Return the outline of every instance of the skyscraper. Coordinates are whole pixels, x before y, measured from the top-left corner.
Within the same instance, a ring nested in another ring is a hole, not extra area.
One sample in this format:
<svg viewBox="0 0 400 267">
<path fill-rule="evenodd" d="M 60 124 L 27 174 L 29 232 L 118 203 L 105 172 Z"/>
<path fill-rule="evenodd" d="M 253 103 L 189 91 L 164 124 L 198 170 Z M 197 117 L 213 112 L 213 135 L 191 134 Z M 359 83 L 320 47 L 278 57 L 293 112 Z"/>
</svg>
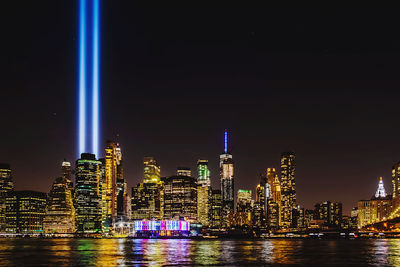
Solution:
<svg viewBox="0 0 400 267">
<path fill-rule="evenodd" d="M 13 190 L 13 184 L 10 165 L 8 164 L 0 164 L 0 232 L 4 232 L 5 231 L 6 223 L 5 219 L 6 205 L 6 198 Z"/>
<path fill-rule="evenodd" d="M 228 214 L 234 212 L 234 164 L 232 156 L 228 151 L 228 134 L 225 130 L 224 137 L 224 153 L 220 155 L 220 165 L 219 163 L 220 169 L 221 188 L 222 198 L 222 215 L 223 225 L 226 226 L 227 222 Z"/>
<path fill-rule="evenodd" d="M 116 172 L 117 200 L 116 207 L 117 205 L 117 217 L 118 217 L 120 221 L 121 219 L 126 220 L 130 217 L 130 208 L 131 204 L 129 200 L 129 197 L 127 189 L 127 184 L 126 180 L 124 176 L 123 167 L 123 162 L 121 149 L 118 143 L 115 152 L 116 156 L 116 160 L 117 170 Z"/>
<path fill-rule="evenodd" d="M 119 147 L 117 143 L 111 141 L 107 141 L 105 151 L 105 185 L 101 185 L 105 191 L 106 211 L 106 219 L 111 221 L 116 217 L 117 213 L 117 176 L 119 167 L 122 171 L 122 167 L 117 166 L 121 163 L 122 157 Z"/>
<path fill-rule="evenodd" d="M 400 162 L 399 162 L 393 166 L 392 169 L 392 180 L 393 192 L 392 199 L 393 197 L 392 204 L 393 205 L 392 210 L 391 217 L 399 217 L 400 215 Z"/>
<path fill-rule="evenodd" d="M 328 225 L 340 227 L 342 219 L 342 203 L 327 201 L 326 201 L 322 203 L 317 203 L 315 206 L 315 215 L 317 220 L 323 220 L 326 225 Z"/>
<path fill-rule="evenodd" d="M 102 216 L 100 188 L 100 172 L 101 162 L 96 159 L 94 154 L 82 153 L 81 158 L 76 161 L 76 201 L 75 205 L 76 219 L 76 229 L 78 233 L 94 233 L 102 231 Z"/>
<path fill-rule="evenodd" d="M 163 208 L 162 203 L 163 198 L 162 195 L 162 183 L 160 180 L 160 167 L 156 160 L 152 157 L 145 157 L 143 160 L 143 183 L 140 183 L 136 186 L 132 187 L 131 210 L 132 215 L 132 219 L 137 220 L 142 220 L 146 219 L 148 220 L 155 219 L 159 220 L 163 218 L 162 209 Z"/>
<path fill-rule="evenodd" d="M 165 220 L 178 220 L 181 218 L 193 223 L 197 222 L 197 182 L 194 177 L 186 176 L 180 175 L 182 176 L 174 176 L 162 178 L 163 184 L 163 216 Z"/>
<path fill-rule="evenodd" d="M 367 225 L 382 221 L 389 218 L 394 215 L 390 215 L 392 202 L 392 196 L 386 194 L 381 176 L 380 178 L 377 190 L 374 196 L 369 200 L 360 200 L 358 203 L 358 208 L 354 211 L 352 211 L 352 217 L 356 216 L 358 219 L 358 227 L 361 228 Z"/>
<path fill-rule="evenodd" d="M 160 176 L 161 170 L 160 166 L 156 160 L 152 157 L 146 157 L 143 159 L 144 171 L 144 183 L 156 183 L 160 182 Z"/>
<path fill-rule="evenodd" d="M 212 228 L 220 228 L 222 225 L 221 215 L 222 209 L 222 199 L 221 190 L 217 189 L 211 191 L 211 202 L 210 204 L 211 208 L 210 214 L 211 212 L 210 224 Z"/>
<path fill-rule="evenodd" d="M 198 160 L 197 165 L 197 185 L 198 183 L 197 190 L 198 194 L 197 195 L 197 203 L 198 221 L 204 226 L 208 226 L 210 223 L 210 200 L 211 196 L 210 177 L 210 172 L 208 168 L 208 160 Z"/>
<path fill-rule="evenodd" d="M 282 211 L 281 212 L 281 226 L 285 228 L 290 228 L 293 224 L 292 219 L 292 215 L 293 211 L 296 207 L 296 201 L 295 178 L 295 152 L 284 152 L 281 156 L 281 207 Z"/>
<path fill-rule="evenodd" d="M 44 232 L 51 233 L 75 233 L 75 210 L 73 204 L 73 191 L 71 179 L 71 164 L 65 161 L 62 163 L 61 172 L 62 176 L 56 179 L 53 184 L 52 188 L 48 195 L 48 198 L 46 210 L 46 214 L 44 219 L 43 226 Z"/>
<path fill-rule="evenodd" d="M 6 198 L 6 232 L 9 233 L 34 234 L 39 234 L 43 232 L 43 220 L 45 215 L 46 209 L 46 194 L 41 192 L 31 191 L 14 191 L 9 194 Z"/>
</svg>

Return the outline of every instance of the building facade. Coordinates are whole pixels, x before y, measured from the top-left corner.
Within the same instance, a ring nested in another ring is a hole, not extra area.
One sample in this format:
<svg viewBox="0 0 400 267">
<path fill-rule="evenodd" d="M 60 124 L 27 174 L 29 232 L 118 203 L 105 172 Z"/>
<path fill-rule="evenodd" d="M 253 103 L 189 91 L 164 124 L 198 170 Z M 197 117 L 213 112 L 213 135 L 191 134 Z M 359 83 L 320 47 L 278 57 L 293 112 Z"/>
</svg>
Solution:
<svg viewBox="0 0 400 267">
<path fill-rule="evenodd" d="M 329 226 L 333 226 L 340 227 L 342 219 L 342 203 L 336 202 L 326 201 L 322 203 L 317 203 L 315 206 L 315 220 L 320 220 L 324 221 L 324 225 Z"/>
<path fill-rule="evenodd" d="M 11 170 L 10 165 L 1 163 L 0 166 L 0 233 L 5 232 L 6 224 L 6 199 L 9 194 L 13 191 L 13 184 Z"/>
<path fill-rule="evenodd" d="M 187 221 L 193 223 L 197 222 L 197 183 L 196 178 L 188 176 L 174 176 L 162 178 L 163 186 L 163 216 L 165 220 L 179 220 L 183 218 Z"/>
<path fill-rule="evenodd" d="M 289 228 L 293 226 L 293 222 L 292 217 L 293 211 L 296 207 L 296 201 L 295 178 L 295 171 L 296 167 L 295 160 L 295 152 L 284 152 L 281 156 L 281 219 L 280 223 L 281 227 L 285 228 Z"/>
<path fill-rule="evenodd" d="M 143 160 L 143 182 L 132 188 L 131 207 L 131 216 L 133 220 L 162 220 L 163 216 L 163 207 L 162 203 L 163 199 L 163 186 L 161 180 L 160 181 L 161 170 L 160 166 L 157 162 L 153 157 L 145 157 Z"/>
<path fill-rule="evenodd" d="M 210 226 L 213 228 L 221 228 L 222 226 L 222 220 L 221 216 L 222 208 L 222 197 L 221 190 L 217 189 L 212 189 L 211 194 L 210 213 Z"/>
<path fill-rule="evenodd" d="M 103 228 L 100 185 L 100 177 L 101 161 L 96 160 L 95 155 L 87 153 L 82 153 L 81 158 L 76 161 L 76 187 L 75 192 L 76 196 L 75 201 L 75 208 L 76 216 L 75 220 L 76 226 L 76 231 L 79 233 L 95 233 L 102 232 Z"/>
<path fill-rule="evenodd" d="M 6 227 L 5 231 L 8 233 L 21 234 L 39 234 L 43 233 L 43 221 L 46 211 L 46 205 L 47 197 L 45 193 L 34 191 L 12 191 L 6 198 Z"/>
<path fill-rule="evenodd" d="M 45 233 L 75 233 L 75 209 L 73 203 L 73 189 L 71 179 L 71 163 L 64 161 L 62 164 L 62 177 L 57 178 L 54 182 L 50 191 L 48 195 L 48 199 L 47 204 L 46 213 L 43 224 L 43 228 Z"/>
<path fill-rule="evenodd" d="M 220 171 L 221 188 L 222 198 L 222 222 L 225 227 L 228 223 L 227 221 L 229 213 L 234 213 L 234 164 L 232 156 L 228 151 L 228 136 L 227 131 L 225 131 L 224 140 L 224 153 L 220 155 L 220 165 L 219 163 Z"/>
<path fill-rule="evenodd" d="M 358 206 L 357 210 L 353 209 L 352 213 L 352 217 L 357 216 L 358 221 L 357 222 L 358 228 L 362 228 L 368 225 L 379 222 L 385 220 L 390 216 L 392 209 L 392 196 L 386 194 L 384 187 L 383 182 L 381 177 L 378 184 L 378 188 L 374 196 L 369 200 L 361 200 L 358 202 Z M 395 199 L 393 197 L 393 203 L 395 203 Z M 398 194 L 396 197 L 399 198 Z M 395 193 L 395 191 L 392 192 Z"/>
<path fill-rule="evenodd" d="M 198 186 L 197 193 L 198 191 L 197 198 L 197 208 L 198 216 L 197 214 L 198 222 L 205 226 L 210 226 L 210 204 L 211 196 L 210 175 L 210 171 L 208 167 L 208 160 L 198 160 L 197 165 L 197 188 Z"/>
</svg>

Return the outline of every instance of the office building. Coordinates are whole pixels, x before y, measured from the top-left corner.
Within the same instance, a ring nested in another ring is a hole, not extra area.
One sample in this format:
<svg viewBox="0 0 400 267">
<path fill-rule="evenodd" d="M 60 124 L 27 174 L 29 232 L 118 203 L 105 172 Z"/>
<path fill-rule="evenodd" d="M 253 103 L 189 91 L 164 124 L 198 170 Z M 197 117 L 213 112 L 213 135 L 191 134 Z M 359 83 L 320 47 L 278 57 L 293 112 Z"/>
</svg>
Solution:
<svg viewBox="0 0 400 267">
<path fill-rule="evenodd" d="M 210 211 L 211 219 L 210 217 L 211 222 L 210 223 L 212 228 L 217 228 L 217 229 L 222 227 L 222 221 L 221 217 L 222 207 L 222 197 L 221 190 L 217 189 L 213 189 L 211 192 L 211 200 L 210 207 L 211 205 Z"/>
<path fill-rule="evenodd" d="M 76 224 L 76 229 L 78 233 L 93 233 L 102 232 L 102 218 L 102 213 L 100 185 L 100 177 L 101 161 L 97 160 L 96 159 L 94 154 L 82 153 L 81 158 L 76 161 L 76 187 L 75 192 L 76 196 L 75 201 L 75 208 L 76 216 L 75 220 Z"/>
<path fill-rule="evenodd" d="M 163 214 L 164 220 L 179 220 L 183 218 L 187 221 L 192 223 L 197 222 L 197 183 L 196 178 L 188 176 L 174 176 L 162 178 L 163 186 Z"/>
<path fill-rule="evenodd" d="M 292 227 L 295 223 L 292 219 L 293 210 L 297 207 L 296 202 L 295 177 L 295 171 L 296 167 L 295 160 L 295 156 L 294 152 L 284 152 L 281 156 L 281 217 L 281 227 L 288 228 Z"/>
<path fill-rule="evenodd" d="M 162 182 L 160 180 L 161 169 L 159 164 L 157 162 L 153 157 L 145 157 L 143 160 L 143 183 L 140 183 L 133 187 L 132 186 L 131 208 L 131 215 L 133 220 L 162 220 L 163 216 L 162 210 L 164 209 L 162 204 L 163 198 Z"/>
<path fill-rule="evenodd" d="M 220 165 L 219 163 L 220 171 L 221 186 L 222 200 L 222 222 L 225 227 L 227 223 L 228 214 L 234 212 L 234 164 L 232 156 L 228 151 L 228 134 L 225 130 L 224 137 L 224 153 L 220 155 Z"/>
<path fill-rule="evenodd" d="M 5 232 L 6 224 L 6 219 L 5 215 L 6 211 L 6 198 L 13 190 L 13 183 L 10 165 L 6 164 L 0 163 L 0 233 Z"/>
<path fill-rule="evenodd" d="M 21 234 L 38 234 L 43 233 L 43 221 L 46 211 L 46 203 L 47 197 L 45 193 L 33 191 L 12 191 L 6 198 L 6 227 L 5 231 L 8 233 Z"/>
<path fill-rule="evenodd" d="M 358 221 L 358 228 L 362 228 L 371 224 L 383 221 L 389 218 L 391 211 L 392 200 L 392 196 L 386 194 L 384 187 L 383 182 L 381 177 L 378 184 L 378 188 L 374 196 L 369 200 L 360 200 L 358 203 L 358 208 L 352 210 L 352 218 L 356 217 Z M 397 194 L 396 198 L 400 197 Z M 395 201 L 393 198 L 393 202 Z"/>
<path fill-rule="evenodd" d="M 70 162 L 63 161 L 61 169 L 61 177 L 56 178 L 48 195 L 47 205 L 46 209 L 46 213 L 43 224 L 43 228 L 45 233 L 75 233 L 75 211 L 73 203 L 73 190 L 71 178 L 71 166 Z"/>
<path fill-rule="evenodd" d="M 322 203 L 317 203 L 315 206 L 315 220 L 319 220 L 323 221 L 325 226 L 331 226 L 340 227 L 342 219 L 342 203 L 327 201 L 326 201 Z"/>
<path fill-rule="evenodd" d="M 208 168 L 208 160 L 198 160 L 197 165 L 197 193 L 198 191 L 197 198 L 197 209 L 198 215 L 197 213 L 198 222 L 205 226 L 210 226 L 210 205 L 211 195 L 210 176 L 210 172 Z"/>
</svg>

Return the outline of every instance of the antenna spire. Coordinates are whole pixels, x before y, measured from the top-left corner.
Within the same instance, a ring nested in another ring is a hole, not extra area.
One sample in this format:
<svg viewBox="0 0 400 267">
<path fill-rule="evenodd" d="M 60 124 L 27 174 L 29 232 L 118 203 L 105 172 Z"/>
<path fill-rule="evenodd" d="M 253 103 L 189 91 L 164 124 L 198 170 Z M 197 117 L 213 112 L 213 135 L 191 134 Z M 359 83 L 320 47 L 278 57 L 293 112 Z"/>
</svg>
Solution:
<svg viewBox="0 0 400 267">
<path fill-rule="evenodd" d="M 228 136 L 227 129 L 225 129 L 224 136 L 224 153 L 227 154 L 228 150 Z"/>
</svg>

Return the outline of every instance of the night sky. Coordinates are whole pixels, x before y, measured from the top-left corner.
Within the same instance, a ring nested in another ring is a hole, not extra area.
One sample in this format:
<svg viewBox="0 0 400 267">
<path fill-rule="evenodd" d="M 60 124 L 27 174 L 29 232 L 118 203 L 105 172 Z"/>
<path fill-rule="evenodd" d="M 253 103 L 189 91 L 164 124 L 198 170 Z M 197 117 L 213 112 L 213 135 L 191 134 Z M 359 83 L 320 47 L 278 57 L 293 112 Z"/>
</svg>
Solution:
<svg viewBox="0 0 400 267">
<path fill-rule="evenodd" d="M 213 188 L 219 187 L 218 166 L 219 155 L 223 150 L 223 132 L 226 127 L 230 133 L 230 147 L 235 163 L 235 189 L 254 189 L 266 167 L 278 167 L 281 151 L 294 150 L 297 156 L 296 185 L 298 204 L 311 209 L 315 203 L 329 200 L 343 202 L 345 214 L 361 199 L 369 199 L 376 191 L 379 176 L 383 176 L 386 190 L 391 192 L 391 168 L 400 158 L 400 91 L 400 17 L 395 9 L 275 9 L 259 7 L 165 7 L 144 6 L 136 1 L 114 1 L 103 1 L 101 86 L 102 90 L 102 140 L 113 139 L 120 142 L 124 158 L 125 175 L 130 187 L 142 181 L 142 157 L 154 156 L 161 165 L 163 177 L 174 174 L 177 166 L 190 166 L 194 172 L 198 158 L 209 159 Z M 0 160 L 11 164 L 16 188 L 38 190 L 48 192 L 54 179 L 60 175 L 60 165 L 64 158 L 72 162 L 77 158 L 76 98 L 77 88 L 77 1 L 9 1 L 2 14 L 2 53 L 0 65 L 1 119 Z"/>
</svg>

